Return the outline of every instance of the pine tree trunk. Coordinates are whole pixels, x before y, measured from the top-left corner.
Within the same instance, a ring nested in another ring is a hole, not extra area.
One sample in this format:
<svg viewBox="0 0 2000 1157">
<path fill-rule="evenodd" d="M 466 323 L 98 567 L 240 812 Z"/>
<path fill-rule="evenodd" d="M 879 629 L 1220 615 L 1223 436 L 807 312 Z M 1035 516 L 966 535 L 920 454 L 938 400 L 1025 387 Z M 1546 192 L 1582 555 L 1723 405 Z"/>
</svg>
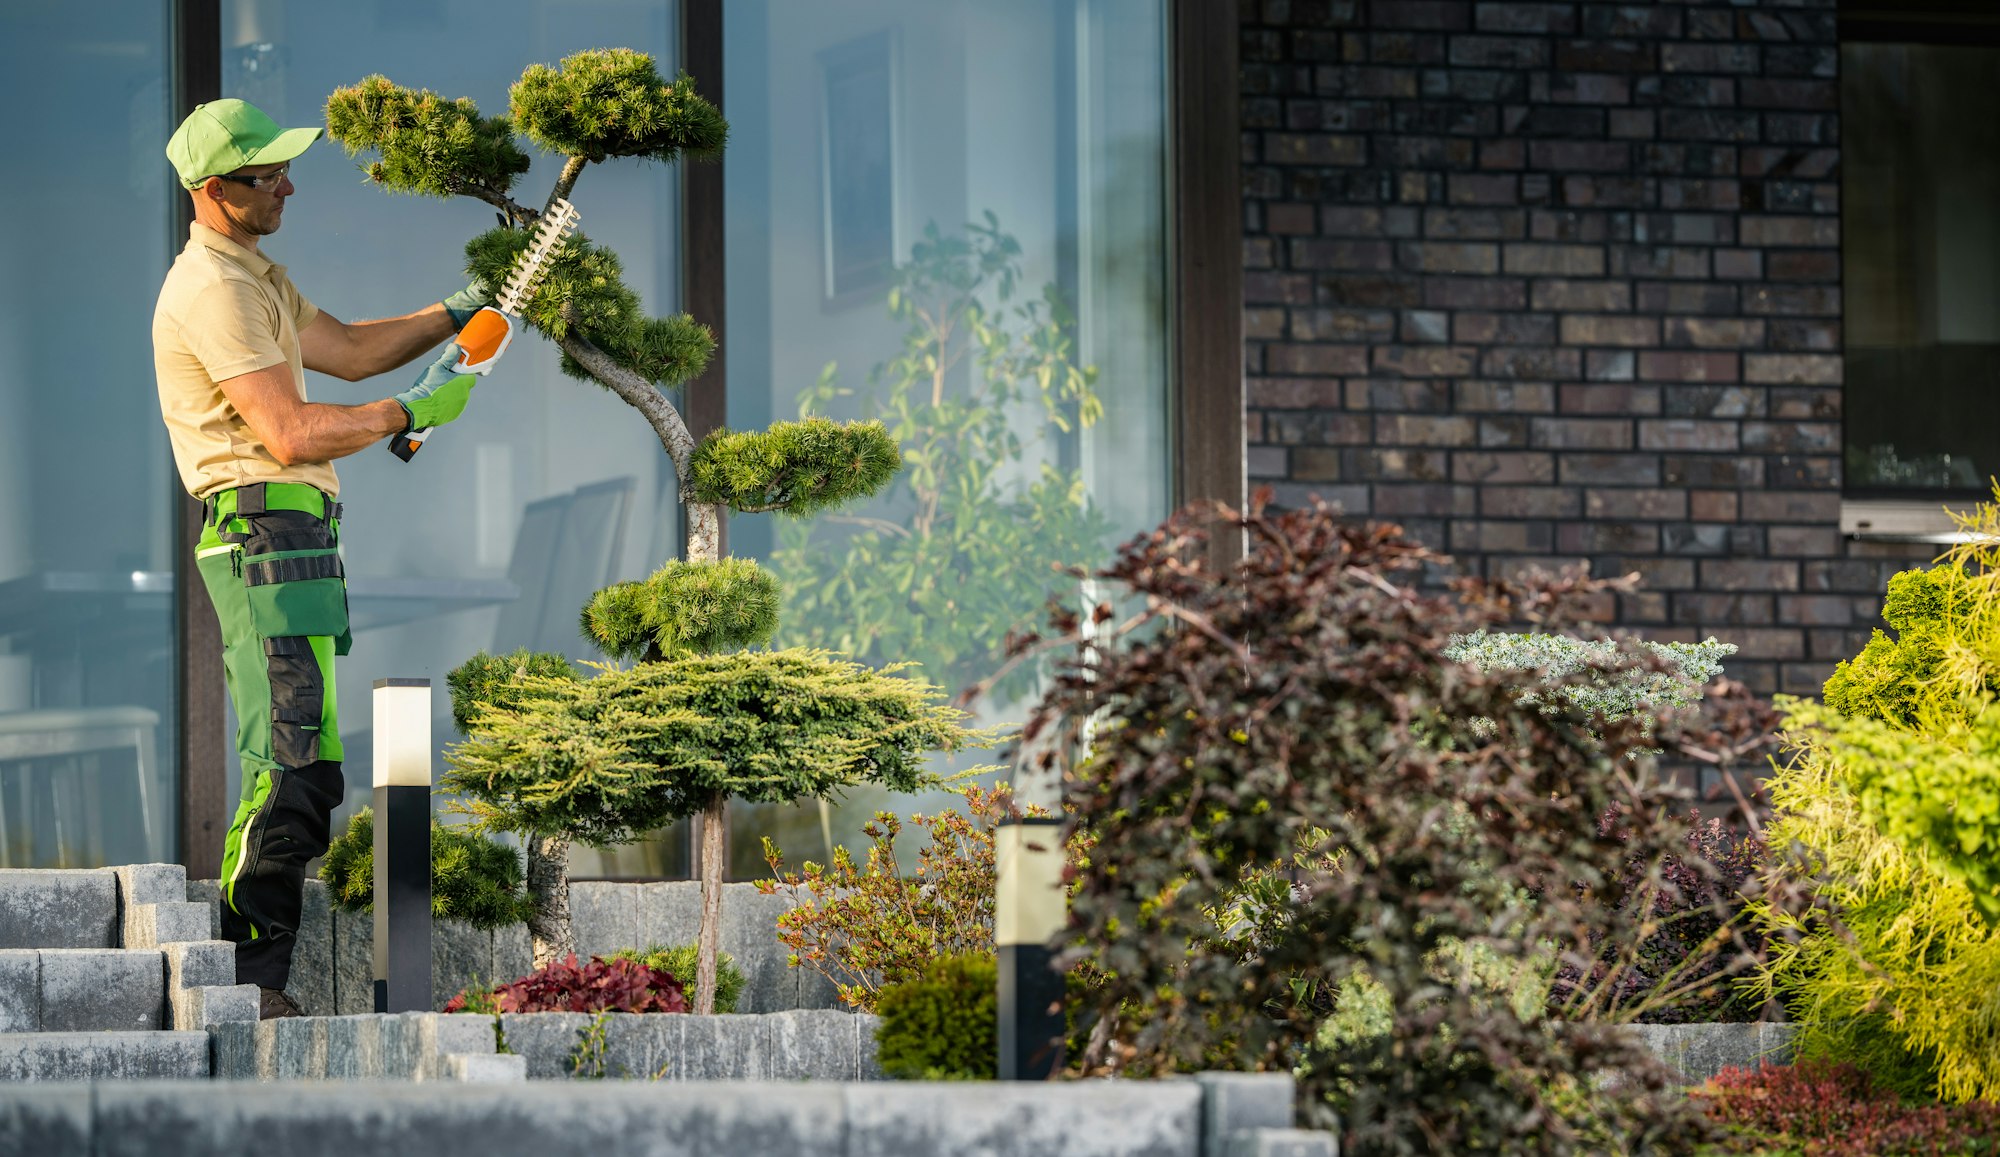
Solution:
<svg viewBox="0 0 2000 1157">
<path fill-rule="evenodd" d="M 573 954 L 574 940 L 569 901 L 568 857 L 570 842 L 566 837 L 529 833 L 526 843 L 526 890 L 536 904 L 536 913 L 528 922 L 532 943 L 534 967 L 538 970 Z"/>
<path fill-rule="evenodd" d="M 686 507 L 688 519 L 687 557 L 689 561 L 712 561 L 720 558 L 720 508 L 712 504 L 688 503 Z"/>
<path fill-rule="evenodd" d="M 714 1012 L 719 946 L 722 895 L 726 797 L 717 793 L 701 814 L 700 841 L 701 915 L 695 984 L 697 992 L 694 1013 L 708 1016 Z"/>
</svg>

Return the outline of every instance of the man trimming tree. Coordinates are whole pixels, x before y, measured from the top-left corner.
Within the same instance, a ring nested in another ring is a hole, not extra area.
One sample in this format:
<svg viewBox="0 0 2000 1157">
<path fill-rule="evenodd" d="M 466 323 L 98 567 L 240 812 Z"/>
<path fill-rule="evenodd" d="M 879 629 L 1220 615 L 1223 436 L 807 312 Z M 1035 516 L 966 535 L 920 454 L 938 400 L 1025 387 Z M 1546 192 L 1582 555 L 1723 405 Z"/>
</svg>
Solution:
<svg viewBox="0 0 2000 1157">
<path fill-rule="evenodd" d="M 196 563 L 221 621 L 227 682 L 237 716 L 243 786 L 221 864 L 223 935 L 237 942 L 237 981 L 261 987 L 261 1018 L 300 1015 L 285 992 L 301 907 L 304 865 L 328 846 L 330 814 L 344 795 L 333 664 L 350 643 L 342 566 L 337 551 L 341 510 L 332 462 L 397 434 L 447 423 L 461 414 L 476 378 L 451 370 L 460 352 L 454 342 L 401 394 L 358 406 L 308 402 L 304 389 L 305 368 L 352 382 L 403 366 L 454 334 L 488 297 L 478 284 L 411 315 L 347 324 L 314 307 L 259 247 L 260 239 L 278 231 L 291 192 L 290 165 L 321 134 L 321 128 L 283 129 L 246 101 L 225 99 L 198 106 L 176 130 L 165 149 L 195 206 L 191 237 L 167 275 L 154 315 L 153 338 L 161 406 L 182 483 L 205 507 Z"/>
</svg>

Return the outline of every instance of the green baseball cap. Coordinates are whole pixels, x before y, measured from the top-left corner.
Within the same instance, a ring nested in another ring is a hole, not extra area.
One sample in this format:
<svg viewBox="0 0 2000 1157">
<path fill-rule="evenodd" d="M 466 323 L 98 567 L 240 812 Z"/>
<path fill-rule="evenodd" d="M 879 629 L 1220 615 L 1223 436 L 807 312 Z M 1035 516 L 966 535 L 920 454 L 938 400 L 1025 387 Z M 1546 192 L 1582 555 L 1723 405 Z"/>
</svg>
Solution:
<svg viewBox="0 0 2000 1157">
<path fill-rule="evenodd" d="M 207 179 L 249 165 L 282 163 L 300 155 L 323 133 L 321 128 L 283 129 L 261 110 L 241 99 L 227 98 L 198 105 L 175 131 L 166 147 L 166 153 L 186 188 L 199 188 Z"/>
</svg>

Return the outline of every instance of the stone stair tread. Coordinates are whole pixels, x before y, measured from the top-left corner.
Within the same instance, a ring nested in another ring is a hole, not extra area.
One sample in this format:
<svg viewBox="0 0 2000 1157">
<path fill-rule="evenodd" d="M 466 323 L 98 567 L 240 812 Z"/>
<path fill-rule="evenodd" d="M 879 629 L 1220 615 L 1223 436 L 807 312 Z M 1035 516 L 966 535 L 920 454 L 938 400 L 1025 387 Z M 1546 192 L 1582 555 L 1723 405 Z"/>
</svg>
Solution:
<svg viewBox="0 0 2000 1157">
<path fill-rule="evenodd" d="M 117 879 L 112 869 L 0 869 L 0 949 L 112 948 L 118 945 L 119 921 Z"/>
<path fill-rule="evenodd" d="M 164 1028 L 168 961 L 159 949 L 17 949 L 0 951 L 0 1032 L 145 1031 Z"/>
<path fill-rule="evenodd" d="M 207 1032 L 146 1031 L 18 1032 L 0 1033 L 0 1081 L 67 1081 L 108 1079 L 207 1078 L 211 1073 Z"/>
</svg>

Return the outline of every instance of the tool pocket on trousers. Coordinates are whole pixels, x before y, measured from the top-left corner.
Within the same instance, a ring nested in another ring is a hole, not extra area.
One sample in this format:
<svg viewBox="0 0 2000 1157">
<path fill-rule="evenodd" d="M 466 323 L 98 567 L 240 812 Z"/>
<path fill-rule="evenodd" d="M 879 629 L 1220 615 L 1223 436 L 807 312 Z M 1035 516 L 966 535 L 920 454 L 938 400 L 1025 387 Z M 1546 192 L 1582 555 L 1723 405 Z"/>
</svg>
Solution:
<svg viewBox="0 0 2000 1157">
<path fill-rule="evenodd" d="M 295 770 L 319 759 L 319 739 L 324 707 L 324 685 L 318 661 L 307 637 L 293 636 L 264 639 L 270 689 L 272 760 L 282 767 Z"/>
<path fill-rule="evenodd" d="M 246 586 L 251 627 L 261 637 L 318 636 L 345 637 L 349 628 L 344 573 L 332 530 L 315 518 L 290 512 L 274 512 L 249 520 L 249 531 L 242 544 L 242 577 Z"/>
</svg>

